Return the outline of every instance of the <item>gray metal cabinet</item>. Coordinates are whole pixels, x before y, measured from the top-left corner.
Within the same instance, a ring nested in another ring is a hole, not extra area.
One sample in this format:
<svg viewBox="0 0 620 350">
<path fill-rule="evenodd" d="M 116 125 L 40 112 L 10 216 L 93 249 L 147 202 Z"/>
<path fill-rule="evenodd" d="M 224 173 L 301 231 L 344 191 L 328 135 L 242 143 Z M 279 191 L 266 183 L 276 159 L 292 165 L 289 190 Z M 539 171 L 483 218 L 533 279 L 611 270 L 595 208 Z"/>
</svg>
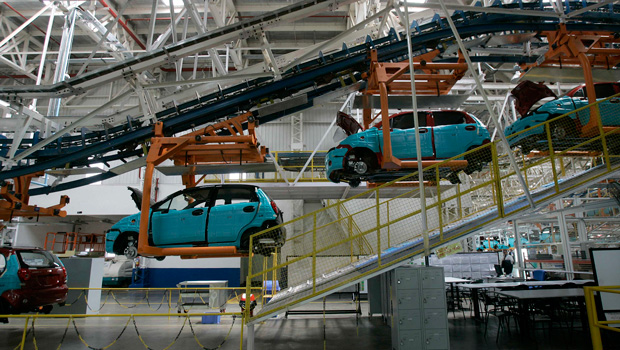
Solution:
<svg viewBox="0 0 620 350">
<path fill-rule="evenodd" d="M 391 317 L 392 335 L 392 349 L 397 350 L 412 349 L 449 350 L 449 339 L 443 268 L 439 267 L 419 267 L 406 265 L 391 271 L 383 278 L 383 287 L 388 289 L 385 294 L 389 296 L 389 310 L 384 310 L 384 316 Z"/>
</svg>

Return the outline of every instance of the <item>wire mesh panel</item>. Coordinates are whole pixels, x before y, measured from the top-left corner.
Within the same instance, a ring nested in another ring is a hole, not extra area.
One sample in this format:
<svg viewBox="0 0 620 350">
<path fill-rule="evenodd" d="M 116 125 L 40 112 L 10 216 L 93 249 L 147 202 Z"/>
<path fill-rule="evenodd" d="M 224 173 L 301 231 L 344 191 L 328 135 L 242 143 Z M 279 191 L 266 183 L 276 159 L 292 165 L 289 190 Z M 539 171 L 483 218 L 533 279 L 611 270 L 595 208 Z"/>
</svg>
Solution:
<svg viewBox="0 0 620 350">
<path fill-rule="evenodd" d="M 324 202 L 324 208 L 252 236 L 251 243 L 254 256 L 271 254 L 279 249 L 279 264 L 257 271 L 250 271 L 249 279 L 275 274 L 283 288 L 255 317 L 286 308 L 294 303 L 310 300 L 322 292 L 344 286 L 422 252 L 474 232 L 483 226 L 532 208 L 530 204 L 543 203 L 558 195 L 620 167 L 620 162 L 614 162 L 620 148 L 615 118 L 620 118 L 620 103 L 610 102 L 610 106 L 602 107 L 610 98 L 597 103 L 601 110 L 615 115 L 604 115 L 602 125 L 589 124 L 590 106 L 578 109 L 570 114 L 549 118 L 508 136 L 509 145 L 496 141 L 468 151 L 458 156 L 425 168 L 423 172 L 424 192 L 420 191 L 417 172 L 380 186 L 346 200 Z M 287 237 L 284 247 L 276 248 L 269 243 L 276 230 L 285 230 Z M 392 186 L 406 186 L 395 196 Z"/>
</svg>

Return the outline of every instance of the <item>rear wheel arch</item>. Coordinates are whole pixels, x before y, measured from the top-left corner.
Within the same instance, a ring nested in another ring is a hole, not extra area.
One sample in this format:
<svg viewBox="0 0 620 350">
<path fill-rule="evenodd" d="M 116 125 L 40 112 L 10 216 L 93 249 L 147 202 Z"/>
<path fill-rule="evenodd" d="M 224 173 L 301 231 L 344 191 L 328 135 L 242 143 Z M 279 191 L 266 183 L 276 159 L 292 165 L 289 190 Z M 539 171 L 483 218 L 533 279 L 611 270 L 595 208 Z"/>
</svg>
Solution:
<svg viewBox="0 0 620 350">
<path fill-rule="evenodd" d="M 359 160 L 364 162 L 367 166 L 367 173 L 371 173 L 375 171 L 379 168 L 379 160 L 376 153 L 369 148 L 365 147 L 357 147 L 352 149 L 347 153 L 345 162 L 352 156 Z"/>
<path fill-rule="evenodd" d="M 134 245 L 137 245 L 139 233 L 134 231 L 121 231 L 117 237 L 114 241 L 113 246 L 113 250 L 114 254 L 119 255 L 123 255 L 130 241 L 134 241 Z"/>
<path fill-rule="evenodd" d="M 549 123 L 551 135 L 553 137 L 560 138 L 573 137 L 577 137 L 578 133 L 577 120 L 572 118 L 569 114 L 565 116 Z M 547 121 L 552 120 L 562 115 L 560 114 L 552 114 L 548 117 Z M 545 134 L 546 136 L 546 129 Z"/>
<path fill-rule="evenodd" d="M 249 251 L 250 236 L 256 233 L 261 231 L 262 229 L 258 227 L 250 227 L 245 230 L 241 236 L 239 243 L 239 249 L 243 251 Z"/>
</svg>

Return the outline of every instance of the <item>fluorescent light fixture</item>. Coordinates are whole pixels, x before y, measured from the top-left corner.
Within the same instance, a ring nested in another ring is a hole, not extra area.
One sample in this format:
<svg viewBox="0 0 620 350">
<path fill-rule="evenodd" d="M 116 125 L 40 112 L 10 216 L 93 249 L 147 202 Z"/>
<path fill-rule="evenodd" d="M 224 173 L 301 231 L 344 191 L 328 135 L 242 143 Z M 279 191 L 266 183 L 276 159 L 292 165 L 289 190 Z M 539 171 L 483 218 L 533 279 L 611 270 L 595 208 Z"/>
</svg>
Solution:
<svg viewBox="0 0 620 350">
<path fill-rule="evenodd" d="M 172 3 L 174 7 L 180 7 L 184 6 L 183 0 L 172 0 Z M 162 1 L 164 5 L 169 6 L 170 6 L 170 0 L 160 0 Z"/>
</svg>

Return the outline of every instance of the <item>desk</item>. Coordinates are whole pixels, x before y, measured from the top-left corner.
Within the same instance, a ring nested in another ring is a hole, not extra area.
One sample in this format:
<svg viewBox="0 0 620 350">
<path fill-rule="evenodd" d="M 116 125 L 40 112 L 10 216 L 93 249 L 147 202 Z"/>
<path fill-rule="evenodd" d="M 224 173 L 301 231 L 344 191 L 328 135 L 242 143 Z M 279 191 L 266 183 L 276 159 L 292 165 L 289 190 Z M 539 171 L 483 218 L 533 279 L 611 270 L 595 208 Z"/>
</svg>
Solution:
<svg viewBox="0 0 620 350">
<path fill-rule="evenodd" d="M 584 298 L 584 293 L 583 288 L 566 288 L 564 289 L 541 289 L 525 290 L 503 291 L 496 292 L 499 294 L 510 297 L 518 300 L 519 308 L 519 324 L 520 330 L 524 335 L 529 328 L 529 305 L 532 300 L 548 299 L 579 298 L 580 312 L 582 319 L 582 326 L 586 324 L 584 320 L 585 315 Z"/>
<path fill-rule="evenodd" d="M 487 280 L 485 281 L 491 283 L 498 282 L 524 282 L 525 280 L 524 278 L 516 277 L 488 277 L 484 279 Z"/>
<path fill-rule="evenodd" d="M 452 277 L 444 277 L 445 283 L 464 283 L 471 282 L 470 280 L 458 278 Z"/>
<path fill-rule="evenodd" d="M 573 283 L 577 285 L 582 285 L 591 282 L 595 282 L 592 280 L 559 280 L 555 281 L 533 281 L 517 282 L 495 283 L 457 284 L 458 287 L 469 288 L 472 290 L 472 301 L 474 309 L 474 317 L 480 320 L 480 313 L 478 291 L 480 289 L 503 288 L 512 288 L 525 285 L 526 286 L 561 286 L 568 283 Z M 564 291 L 571 289 L 560 289 Z M 550 289 L 547 291 L 551 291 L 554 289 Z M 527 293 L 530 290 L 526 290 Z"/>
</svg>

